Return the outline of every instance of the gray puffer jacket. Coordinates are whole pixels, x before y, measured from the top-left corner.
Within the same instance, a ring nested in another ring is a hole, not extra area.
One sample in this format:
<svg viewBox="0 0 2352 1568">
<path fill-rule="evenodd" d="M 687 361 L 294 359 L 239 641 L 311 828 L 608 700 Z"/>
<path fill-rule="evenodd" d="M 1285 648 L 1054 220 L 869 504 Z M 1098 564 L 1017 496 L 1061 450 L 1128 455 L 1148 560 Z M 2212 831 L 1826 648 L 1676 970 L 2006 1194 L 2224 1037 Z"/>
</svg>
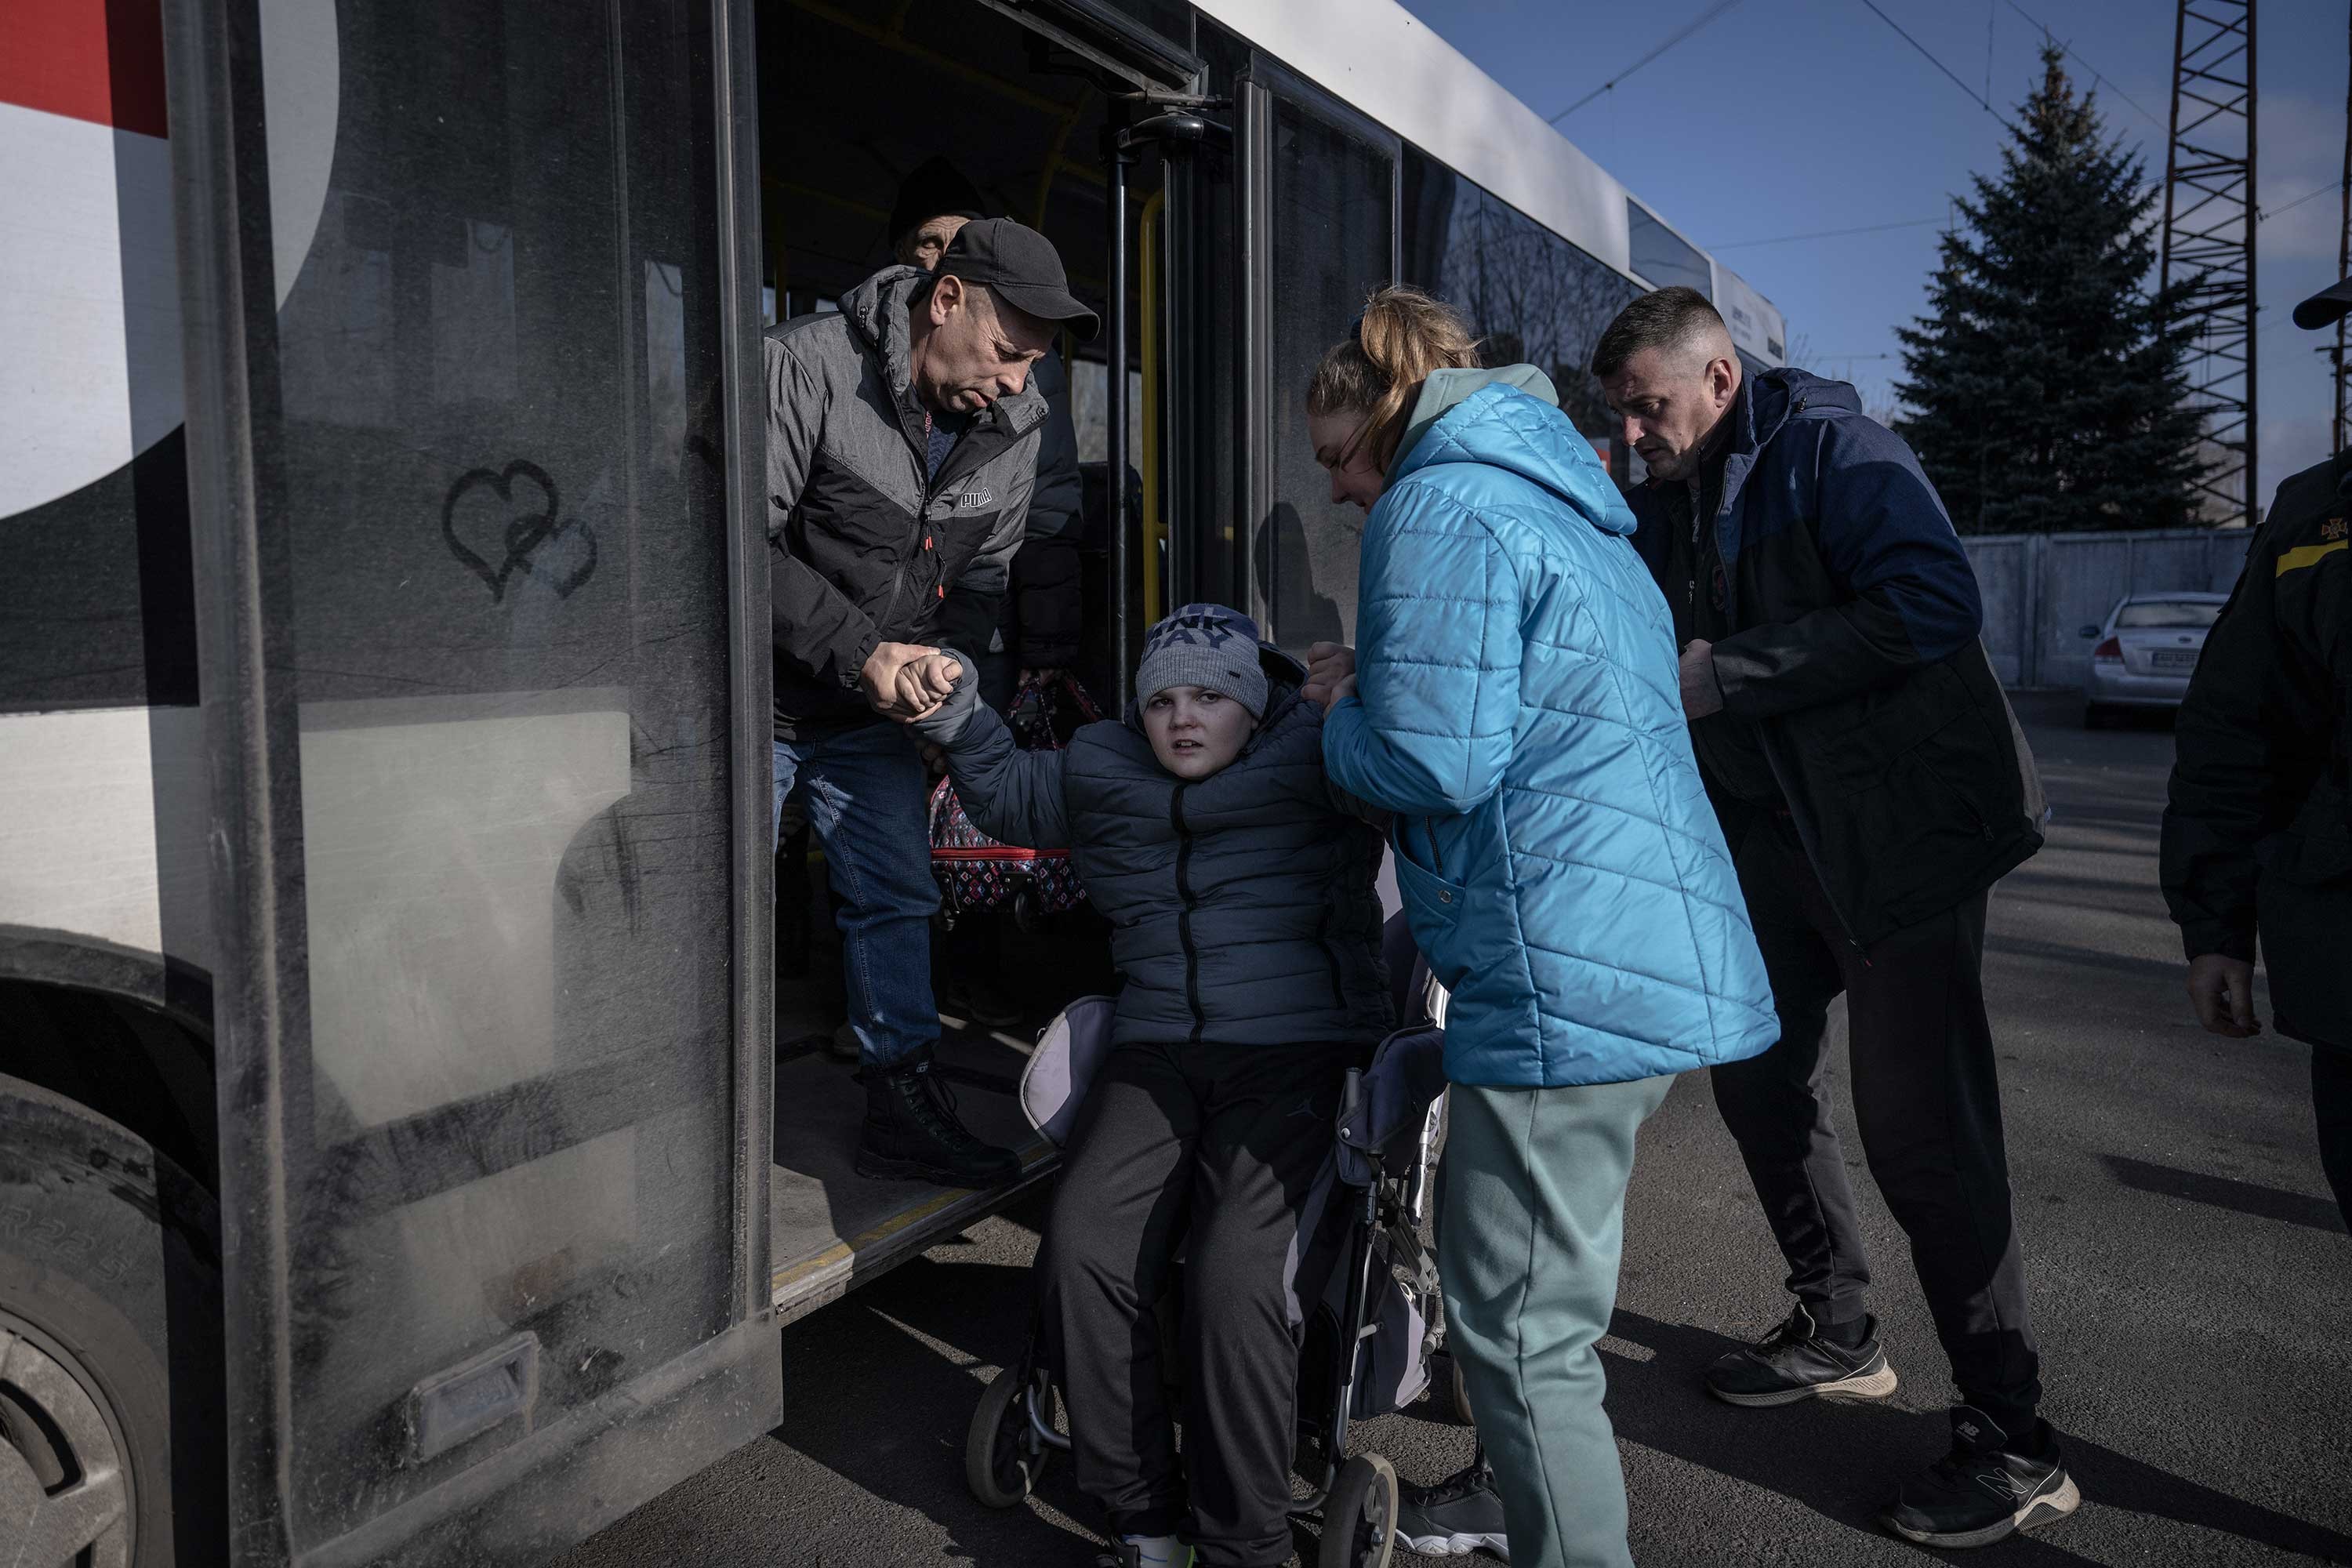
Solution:
<svg viewBox="0 0 2352 1568">
<path fill-rule="evenodd" d="M 1299 697 L 1305 670 L 1280 650 L 1261 647 L 1270 687 L 1266 714 L 1234 763 L 1203 780 L 1181 781 L 1161 768 L 1137 721 L 1090 723 L 1062 751 L 1021 751 L 996 713 L 976 700 L 971 660 L 954 695 L 915 730 L 947 751 L 957 795 L 975 826 L 1003 843 L 1035 848 L 1067 848 L 1091 902 L 1114 925 L 1113 959 L 1125 976 L 1114 1031 L 1116 1043 L 1375 1044 L 1392 1022 L 1375 882 L 1382 844 L 1361 805 L 1331 784 L 1322 765 L 1322 708 Z"/>
<path fill-rule="evenodd" d="M 886 268 L 842 297 L 840 311 L 794 320 L 770 330 L 763 340 L 768 386 L 767 460 L 776 734 L 790 738 L 801 723 L 878 723 L 857 689 L 861 668 L 880 641 L 932 643 L 962 628 L 992 628 L 1024 531 L 1049 409 L 1036 385 L 992 403 L 959 440 L 935 475 L 928 468 L 929 416 L 912 382 L 910 308 L 929 275 L 909 266 Z"/>
</svg>

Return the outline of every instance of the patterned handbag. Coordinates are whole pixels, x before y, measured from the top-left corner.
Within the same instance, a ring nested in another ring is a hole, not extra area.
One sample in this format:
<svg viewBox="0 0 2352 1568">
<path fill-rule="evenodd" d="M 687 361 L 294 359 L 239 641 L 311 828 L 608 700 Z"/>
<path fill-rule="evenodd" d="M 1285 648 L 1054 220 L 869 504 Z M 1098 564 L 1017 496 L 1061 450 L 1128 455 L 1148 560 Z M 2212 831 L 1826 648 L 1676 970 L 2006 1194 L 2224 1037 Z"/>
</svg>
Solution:
<svg viewBox="0 0 2352 1568">
<path fill-rule="evenodd" d="M 929 802 L 931 867 L 949 918 L 1012 906 L 1025 921 L 1064 911 L 1085 900 L 1067 850 L 1038 850 L 1004 845 L 982 833 L 967 816 L 949 779 L 940 780 Z M 1016 746 L 1024 750 L 1059 750 L 1078 723 L 1098 721 L 1102 714 L 1075 679 L 1064 675 L 1045 683 L 1025 677 L 1016 691 L 1008 722 Z"/>
</svg>

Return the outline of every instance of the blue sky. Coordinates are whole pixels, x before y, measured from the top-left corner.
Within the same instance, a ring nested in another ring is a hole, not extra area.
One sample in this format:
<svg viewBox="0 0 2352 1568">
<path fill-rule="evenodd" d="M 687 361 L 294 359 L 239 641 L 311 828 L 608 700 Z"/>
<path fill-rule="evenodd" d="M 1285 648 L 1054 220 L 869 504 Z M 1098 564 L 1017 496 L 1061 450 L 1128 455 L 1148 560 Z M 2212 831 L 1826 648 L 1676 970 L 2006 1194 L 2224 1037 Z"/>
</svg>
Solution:
<svg viewBox="0 0 2352 1568">
<path fill-rule="evenodd" d="M 1996 170 L 2005 132 L 1972 100 L 1859 0 L 1744 0 L 1560 125 L 1562 133 L 1779 305 L 1812 369 L 1854 381 L 1871 407 L 1888 402 L 1901 370 L 1894 329 L 1922 310 L 1938 231 L 1931 225 L 1804 243 L 1743 244 L 1814 231 L 1942 218 L 1949 193 L 1967 193 L 1971 172 Z M 2347 59 L 2345 0 L 2263 0 L 2258 26 L 2258 197 L 2273 212 L 2322 185 L 2327 192 L 2263 223 L 2258 235 L 2260 487 L 2265 507 L 2279 479 L 2327 456 L 2330 384 L 2319 339 L 2287 323 L 2293 302 L 2335 279 Z M 2099 93 L 2110 130 L 2145 152 L 2152 179 L 2162 179 L 2175 7 L 2151 0 L 1877 0 L 1882 9 L 2006 115 L 2037 80 L 2040 33 L 2015 7 L 2021 5 L 2113 85 Z M 1538 112 L 1549 115 L 1601 86 L 1671 33 L 1711 9 L 1713 0 L 1601 6 L 1555 0 L 1402 0 L 1410 10 Z"/>
</svg>

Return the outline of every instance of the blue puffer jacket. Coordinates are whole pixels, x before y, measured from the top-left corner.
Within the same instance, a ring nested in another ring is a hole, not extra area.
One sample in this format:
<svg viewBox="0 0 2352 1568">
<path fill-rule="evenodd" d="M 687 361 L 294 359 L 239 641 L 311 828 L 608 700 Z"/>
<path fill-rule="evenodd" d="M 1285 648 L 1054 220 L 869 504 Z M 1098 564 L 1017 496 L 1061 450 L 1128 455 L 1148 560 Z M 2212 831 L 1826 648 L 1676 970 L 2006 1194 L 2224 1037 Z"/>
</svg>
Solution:
<svg viewBox="0 0 2352 1568">
<path fill-rule="evenodd" d="M 1396 814 L 1397 874 L 1416 941 L 1452 994 L 1446 1022 L 1448 1074 L 1454 1081 L 1499 1088 L 1622 1082 L 1757 1055 L 1779 1038 L 1769 984 L 1722 833 L 1701 784 L 1680 702 L 1676 656 L 1665 602 L 1628 542 L 1635 522 L 1586 441 L 1558 409 L 1540 374 L 1515 366 L 1507 372 L 1448 371 L 1431 376 L 1365 532 L 1359 593 L 1359 695 L 1337 704 L 1324 726 L 1326 762 L 1336 784 Z"/>
</svg>

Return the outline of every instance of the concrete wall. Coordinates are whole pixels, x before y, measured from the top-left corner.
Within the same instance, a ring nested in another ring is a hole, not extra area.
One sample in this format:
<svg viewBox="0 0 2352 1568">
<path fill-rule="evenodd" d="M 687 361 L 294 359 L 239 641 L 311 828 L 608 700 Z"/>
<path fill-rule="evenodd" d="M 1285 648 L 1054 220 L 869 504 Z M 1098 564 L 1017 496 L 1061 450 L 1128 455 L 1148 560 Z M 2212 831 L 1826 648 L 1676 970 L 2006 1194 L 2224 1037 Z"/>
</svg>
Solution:
<svg viewBox="0 0 2352 1568">
<path fill-rule="evenodd" d="M 2093 642 L 2079 636 L 2083 626 L 2103 622 L 2117 600 L 2131 594 L 2184 591 L 2228 592 L 2234 586 L 2254 532 L 2243 528 L 2130 531 L 1962 536 L 1978 577 L 1985 610 L 1984 639 L 1998 675 L 2011 688 L 2079 688 L 2086 673 Z"/>
</svg>

